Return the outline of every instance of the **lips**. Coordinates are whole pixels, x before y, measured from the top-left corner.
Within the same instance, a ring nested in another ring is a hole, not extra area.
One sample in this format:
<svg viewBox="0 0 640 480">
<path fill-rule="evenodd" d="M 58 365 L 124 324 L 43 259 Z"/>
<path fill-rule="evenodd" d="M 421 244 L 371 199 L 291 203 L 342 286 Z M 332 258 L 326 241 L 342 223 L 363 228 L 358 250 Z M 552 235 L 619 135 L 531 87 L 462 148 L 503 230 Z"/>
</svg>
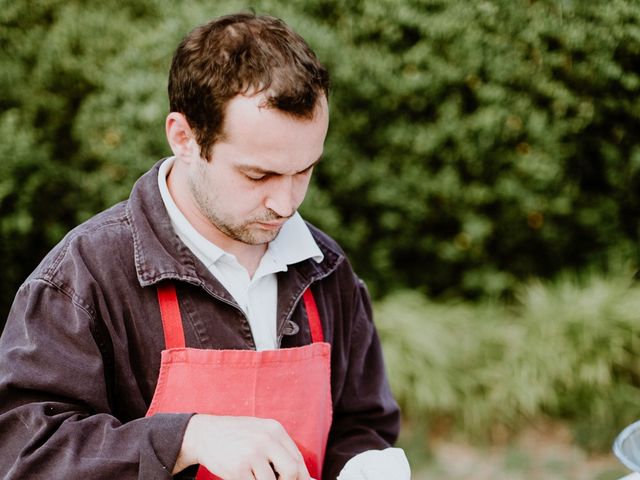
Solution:
<svg viewBox="0 0 640 480">
<path fill-rule="evenodd" d="M 258 225 L 262 228 L 270 230 L 275 230 L 279 229 L 283 226 L 284 222 L 285 221 L 274 221 L 270 222 L 257 222 Z"/>
</svg>

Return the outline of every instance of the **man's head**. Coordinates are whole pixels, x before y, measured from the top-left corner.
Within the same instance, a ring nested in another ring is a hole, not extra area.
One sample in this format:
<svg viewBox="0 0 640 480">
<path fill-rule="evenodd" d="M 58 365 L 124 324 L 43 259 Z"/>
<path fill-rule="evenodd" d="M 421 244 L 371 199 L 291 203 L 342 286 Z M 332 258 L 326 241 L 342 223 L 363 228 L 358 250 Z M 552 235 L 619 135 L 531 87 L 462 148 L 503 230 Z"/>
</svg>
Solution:
<svg viewBox="0 0 640 480">
<path fill-rule="evenodd" d="M 218 19 L 194 30 L 179 46 L 172 65 L 169 86 L 171 109 L 166 121 L 167 138 L 176 159 L 167 180 L 172 196 L 186 217 L 204 237 L 230 252 L 236 247 L 257 246 L 261 248 L 275 238 L 287 219 L 293 215 L 305 197 L 313 169 L 322 155 L 329 122 L 327 95 L 329 75 L 303 40 L 278 19 L 247 14 L 239 14 Z"/>
<path fill-rule="evenodd" d="M 312 117 L 322 97 L 328 97 L 329 75 L 304 40 L 280 20 L 273 17 L 244 13 L 221 17 L 195 29 L 182 41 L 174 55 L 171 67 L 168 86 L 171 111 L 183 114 L 191 127 L 203 157 L 209 159 L 212 147 L 224 134 L 224 121 L 227 103 L 239 94 L 263 94 L 265 107 L 276 109 L 302 119 Z"/>
</svg>

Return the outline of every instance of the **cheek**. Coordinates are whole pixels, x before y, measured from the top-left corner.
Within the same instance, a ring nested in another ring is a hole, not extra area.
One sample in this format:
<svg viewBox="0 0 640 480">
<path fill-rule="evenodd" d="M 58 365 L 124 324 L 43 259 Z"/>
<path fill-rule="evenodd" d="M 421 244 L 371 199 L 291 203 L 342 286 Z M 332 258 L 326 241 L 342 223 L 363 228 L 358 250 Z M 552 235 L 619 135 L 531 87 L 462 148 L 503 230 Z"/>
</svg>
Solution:
<svg viewBox="0 0 640 480">
<path fill-rule="evenodd" d="M 267 197 L 267 188 L 265 185 L 249 183 L 243 180 L 235 180 L 225 182 L 223 187 L 226 193 L 226 198 L 230 199 L 229 209 L 236 211 L 240 215 L 246 215 L 263 209 L 265 201 Z"/>
</svg>

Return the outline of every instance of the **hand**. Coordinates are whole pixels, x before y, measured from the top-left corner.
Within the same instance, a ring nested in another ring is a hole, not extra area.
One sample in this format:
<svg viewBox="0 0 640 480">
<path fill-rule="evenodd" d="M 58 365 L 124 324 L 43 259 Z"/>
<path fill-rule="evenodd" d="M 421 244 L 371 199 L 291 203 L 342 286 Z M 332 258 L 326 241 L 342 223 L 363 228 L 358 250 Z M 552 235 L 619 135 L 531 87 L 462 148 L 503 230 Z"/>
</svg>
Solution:
<svg viewBox="0 0 640 480">
<path fill-rule="evenodd" d="M 226 480 L 245 480 L 249 479 L 262 480 L 311 480 L 303 459 L 297 447 L 280 423 L 274 420 L 251 417 L 218 416 L 197 414 L 192 417 L 185 432 L 181 449 L 173 473 L 174 474 L 193 464 L 201 464 L 214 474 Z"/>
</svg>

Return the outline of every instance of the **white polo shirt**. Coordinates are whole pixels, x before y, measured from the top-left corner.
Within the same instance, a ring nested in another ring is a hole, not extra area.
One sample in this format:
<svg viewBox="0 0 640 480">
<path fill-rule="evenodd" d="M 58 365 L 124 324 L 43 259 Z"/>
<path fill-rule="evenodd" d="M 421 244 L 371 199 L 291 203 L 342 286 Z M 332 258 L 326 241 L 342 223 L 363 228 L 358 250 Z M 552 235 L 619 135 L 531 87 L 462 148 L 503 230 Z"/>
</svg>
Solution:
<svg viewBox="0 0 640 480">
<path fill-rule="evenodd" d="M 287 271 L 288 266 L 311 258 L 320 263 L 323 259 L 323 255 L 302 218 L 298 213 L 285 222 L 276 238 L 270 242 L 253 277 L 249 277 L 247 270 L 238 262 L 235 256 L 226 252 L 197 232 L 178 208 L 168 190 L 166 178 L 176 158 L 170 157 L 161 164 L 158 177 L 158 183 L 162 199 L 177 235 L 230 293 L 247 316 L 257 350 L 277 349 L 276 319 L 277 311 L 277 272 Z"/>
</svg>

